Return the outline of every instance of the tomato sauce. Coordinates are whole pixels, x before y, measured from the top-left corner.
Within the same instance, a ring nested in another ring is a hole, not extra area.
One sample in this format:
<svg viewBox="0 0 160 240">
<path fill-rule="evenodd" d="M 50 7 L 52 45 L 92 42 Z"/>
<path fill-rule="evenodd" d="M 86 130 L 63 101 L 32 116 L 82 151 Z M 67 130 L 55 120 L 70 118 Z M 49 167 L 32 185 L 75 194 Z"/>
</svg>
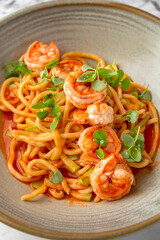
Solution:
<svg viewBox="0 0 160 240">
<path fill-rule="evenodd" d="M 149 153 L 151 149 L 154 139 L 154 125 L 151 124 L 147 126 L 144 132 L 145 142 L 145 149 L 147 153 Z"/>
<path fill-rule="evenodd" d="M 13 121 L 13 114 L 9 112 L 10 113 L 3 113 L 2 118 L 2 122 L 1 126 L 2 130 L 2 148 L 5 156 L 8 161 L 10 154 L 10 146 L 12 139 L 10 137 L 6 136 L 10 124 L 12 125 L 12 129 L 16 129 L 16 125 Z M 15 156 L 14 167 L 18 172 L 22 173 L 22 170 L 19 164 L 19 160 L 21 159 L 21 149 L 26 147 L 27 146 L 23 143 L 19 142 L 16 144 L 16 152 Z"/>
</svg>

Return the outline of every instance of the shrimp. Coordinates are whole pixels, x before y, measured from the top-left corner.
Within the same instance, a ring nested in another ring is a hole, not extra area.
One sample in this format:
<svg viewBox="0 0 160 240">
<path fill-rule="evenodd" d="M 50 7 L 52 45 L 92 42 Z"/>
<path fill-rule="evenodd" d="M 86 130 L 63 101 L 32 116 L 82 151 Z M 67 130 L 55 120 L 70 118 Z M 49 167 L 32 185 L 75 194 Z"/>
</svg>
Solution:
<svg viewBox="0 0 160 240">
<path fill-rule="evenodd" d="M 107 132 L 108 136 L 107 141 L 107 143 L 105 147 L 101 147 L 104 153 L 105 157 L 112 153 L 117 153 L 119 152 L 121 148 L 121 144 L 115 132 L 111 127 L 107 126 L 103 127 L 103 128 L 95 126 L 93 126 L 85 129 L 79 139 L 78 144 L 82 150 L 83 152 L 80 159 L 81 164 L 84 165 L 88 164 L 92 165 L 96 165 L 100 160 L 97 156 L 95 152 L 95 150 L 99 148 L 99 144 L 94 141 L 93 135 L 96 130 L 98 130 L 102 129 Z"/>
<path fill-rule="evenodd" d="M 88 106 L 87 107 L 86 111 L 84 110 L 78 110 L 74 112 L 73 117 L 75 122 L 79 124 L 87 124 L 89 123 L 91 125 L 106 125 L 110 123 L 113 123 L 114 118 L 113 114 L 114 114 L 113 108 L 106 104 L 107 103 L 102 103 L 99 101 L 98 101 L 93 104 Z"/>
<path fill-rule="evenodd" d="M 91 87 L 91 83 L 89 82 L 78 82 L 76 81 L 81 74 L 82 76 L 82 70 L 80 70 L 73 73 L 73 72 L 69 74 L 65 81 L 64 87 L 64 91 L 68 100 L 75 106 L 78 108 L 85 109 L 87 108 L 87 106 L 92 104 L 96 101 L 103 101 L 103 100 L 106 96 L 106 88 L 105 88 L 101 91 L 94 91 Z"/>
<path fill-rule="evenodd" d="M 24 61 L 28 68 L 29 69 L 33 71 L 41 71 L 45 68 L 46 64 L 47 64 L 52 60 L 58 58 L 60 58 L 60 54 L 58 49 L 56 45 L 52 42 L 50 42 L 49 46 L 41 42 L 35 41 L 29 47 L 24 57 Z"/>
<path fill-rule="evenodd" d="M 69 73 L 72 72 L 78 71 L 82 66 L 84 64 L 79 61 L 73 60 L 65 60 L 63 61 L 62 61 L 57 65 L 54 67 L 54 75 L 57 77 L 61 78 L 65 80 Z"/>
<path fill-rule="evenodd" d="M 117 200 L 121 198 L 125 195 L 129 193 L 134 180 L 134 177 L 129 167 L 126 162 L 119 153 L 115 154 L 112 154 L 103 160 L 100 161 L 96 166 L 90 176 L 90 183 L 93 188 L 93 190 L 97 195 L 99 197 L 104 200 Z"/>
<path fill-rule="evenodd" d="M 6 95 L 6 100 L 12 105 L 16 105 L 20 100 L 18 96 L 18 89 L 16 85 L 14 84 L 12 84 L 7 87 L 5 95 Z"/>
</svg>

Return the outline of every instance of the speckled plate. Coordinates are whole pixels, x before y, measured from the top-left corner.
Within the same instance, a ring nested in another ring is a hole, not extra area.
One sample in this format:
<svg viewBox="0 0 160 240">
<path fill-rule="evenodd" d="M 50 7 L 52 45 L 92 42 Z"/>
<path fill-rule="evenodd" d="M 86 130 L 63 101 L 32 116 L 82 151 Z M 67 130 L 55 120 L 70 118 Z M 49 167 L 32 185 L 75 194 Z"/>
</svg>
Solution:
<svg viewBox="0 0 160 240">
<path fill-rule="evenodd" d="M 132 77 L 135 81 L 145 85 L 149 84 L 153 94 L 153 101 L 159 111 L 160 108 L 160 19 L 140 10 L 121 4 L 111 3 L 104 1 L 92 1 L 84 0 L 80 1 L 70 0 L 59 0 L 37 5 L 36 5 L 18 12 L 2 20 L 0 24 L 0 61 L 1 83 L 4 79 L 4 74 L 3 67 L 6 62 L 16 60 L 26 49 L 30 43 L 36 40 L 48 43 L 53 40 L 58 46 L 61 52 L 72 51 L 78 51 L 89 52 L 100 55 L 108 63 L 117 62 L 122 69 Z M 44 196 L 29 202 L 21 202 L 20 196 L 31 191 L 28 187 L 14 179 L 8 172 L 6 166 L 6 161 L 1 151 L 0 156 L 0 217 L 1 221 L 20 230 L 43 237 L 61 239 L 104 239 L 116 236 L 136 230 L 151 223 L 160 218 L 160 164 L 158 167 L 158 162 L 160 159 L 160 153 L 158 153 L 156 160 L 157 167 L 152 171 L 146 169 L 137 175 L 137 185 L 132 190 L 130 194 L 121 200 L 111 202 L 103 201 L 97 204 L 93 203 L 71 203 L 66 200 L 57 201 Z"/>
</svg>

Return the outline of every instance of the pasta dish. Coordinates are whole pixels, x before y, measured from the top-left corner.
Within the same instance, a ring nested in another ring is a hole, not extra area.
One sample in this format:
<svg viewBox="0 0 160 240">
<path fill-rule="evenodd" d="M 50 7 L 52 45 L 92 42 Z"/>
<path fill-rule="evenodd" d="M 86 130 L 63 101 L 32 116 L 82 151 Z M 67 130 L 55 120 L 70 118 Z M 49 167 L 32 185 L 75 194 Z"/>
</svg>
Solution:
<svg viewBox="0 0 160 240">
<path fill-rule="evenodd" d="M 3 113 L 3 120 L 2 124 L 4 149 L 7 159 L 7 166 L 11 175 L 21 182 L 29 184 L 33 191 L 28 190 L 28 194 L 21 196 L 22 201 L 29 200 L 41 194 L 45 194 L 56 199 L 73 198 L 84 201 L 116 200 L 120 199 L 130 192 L 132 186 L 136 185 L 134 170 L 146 167 L 152 163 L 157 151 L 159 135 L 159 127 L 157 111 L 151 100 L 151 94 L 149 88 L 135 82 L 114 63 L 106 66 L 105 61 L 98 56 L 90 53 L 74 52 L 68 52 L 61 56 L 57 46 L 52 42 L 48 45 L 35 40 L 17 62 L 10 62 L 5 65 L 6 79 L 3 83 L 0 90 L 0 108 Z M 90 59 L 95 62 L 93 66 L 89 63 Z"/>
</svg>

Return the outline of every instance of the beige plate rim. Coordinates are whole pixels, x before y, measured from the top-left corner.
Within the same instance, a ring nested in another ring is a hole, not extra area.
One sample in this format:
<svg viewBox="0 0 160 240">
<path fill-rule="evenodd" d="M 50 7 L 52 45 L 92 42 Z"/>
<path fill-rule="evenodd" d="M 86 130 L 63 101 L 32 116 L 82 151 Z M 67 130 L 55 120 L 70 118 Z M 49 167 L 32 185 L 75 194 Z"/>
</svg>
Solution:
<svg viewBox="0 0 160 240">
<path fill-rule="evenodd" d="M 30 226 L 31 225 L 24 224 L 14 219 L 7 216 L 0 212 L 0 221 L 9 226 L 16 229 L 21 231 L 27 233 L 37 236 L 50 239 L 67 239 L 69 240 L 74 239 L 81 240 L 98 239 L 96 240 L 118 237 L 122 235 L 131 233 L 132 232 L 137 231 L 154 223 L 160 219 L 160 214 L 157 215 L 149 219 L 138 224 L 132 225 L 132 226 L 117 230 L 98 233 L 78 234 L 74 233 L 62 233 L 50 231 Z M 51 7 L 61 6 L 84 5 L 100 6 L 109 7 L 125 10 L 127 12 L 131 12 L 136 14 L 147 19 L 156 23 L 160 24 L 160 18 L 157 17 L 147 12 L 142 10 L 125 4 L 113 2 L 95 0 L 97 1 L 82 0 L 78 1 L 72 0 L 67 1 L 63 0 L 55 0 L 53 1 L 36 4 L 21 10 L 17 11 L 9 16 L 5 17 L 0 20 L 0 27 L 19 17 L 38 10 Z"/>
</svg>

